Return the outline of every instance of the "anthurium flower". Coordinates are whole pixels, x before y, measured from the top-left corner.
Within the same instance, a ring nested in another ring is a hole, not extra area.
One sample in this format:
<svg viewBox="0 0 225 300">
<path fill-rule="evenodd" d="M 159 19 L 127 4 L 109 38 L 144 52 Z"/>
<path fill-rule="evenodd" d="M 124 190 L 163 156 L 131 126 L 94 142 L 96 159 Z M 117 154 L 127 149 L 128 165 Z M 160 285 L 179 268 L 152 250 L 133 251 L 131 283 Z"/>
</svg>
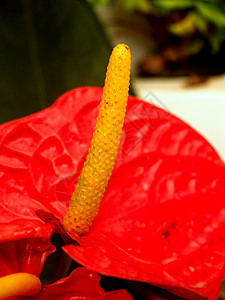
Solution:
<svg viewBox="0 0 225 300">
<path fill-rule="evenodd" d="M 83 265 L 102 274 L 146 282 L 160 286 L 184 297 L 216 299 L 224 273 L 225 264 L 224 219 L 225 171 L 224 164 L 210 145 L 196 132 L 185 123 L 168 113 L 152 105 L 130 96 L 129 99 L 122 140 L 115 167 L 92 227 L 86 235 L 75 238 L 81 246 L 68 245 L 63 248 L 70 256 Z M 63 217 L 87 152 L 91 138 L 102 92 L 101 88 L 85 87 L 73 90 L 61 96 L 50 108 L 22 119 L 13 121 L 0 126 L 1 144 L 1 179 L 0 183 L 1 199 L 1 233 L 8 229 L 4 224 L 20 220 L 21 240 L 24 224 L 31 221 L 39 222 L 35 211 L 40 209 L 53 215 L 61 221 Z"/>
<path fill-rule="evenodd" d="M 225 166 L 215 151 L 206 140 L 186 124 L 172 115 L 152 105 L 133 97 L 129 97 L 121 144 L 113 172 L 89 232 L 79 236 L 70 232 L 61 225 L 88 150 L 92 136 L 102 92 L 101 88 L 86 87 L 73 90 L 61 96 L 50 108 L 22 119 L 13 121 L 0 126 L 1 153 L 0 158 L 0 175 L 1 207 L 0 228 L 6 228 L 5 223 L 21 221 L 21 227 L 16 228 L 23 233 L 23 226 L 31 221 L 40 222 L 39 216 L 45 221 L 47 226 L 52 226 L 63 235 L 67 243 L 63 250 L 80 264 L 101 274 L 145 282 L 165 288 L 177 295 L 194 299 L 216 299 L 225 270 L 225 198 Z"/>
</svg>

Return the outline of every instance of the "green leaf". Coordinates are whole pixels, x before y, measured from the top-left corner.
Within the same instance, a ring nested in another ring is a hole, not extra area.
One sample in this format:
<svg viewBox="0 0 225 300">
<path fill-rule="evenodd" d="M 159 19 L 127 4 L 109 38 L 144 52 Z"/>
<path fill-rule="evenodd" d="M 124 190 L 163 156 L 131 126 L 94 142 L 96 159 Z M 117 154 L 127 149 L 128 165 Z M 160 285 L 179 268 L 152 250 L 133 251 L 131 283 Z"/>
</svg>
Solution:
<svg viewBox="0 0 225 300">
<path fill-rule="evenodd" d="M 204 45 L 204 43 L 202 39 L 195 39 L 191 41 L 187 46 L 189 55 L 193 55 L 196 54 L 200 52 Z"/>
<path fill-rule="evenodd" d="M 193 11 L 194 15 L 194 21 L 196 28 L 200 31 L 198 32 L 205 33 L 206 33 L 208 28 L 207 23 L 207 21 L 200 15 L 196 12 L 194 13 Z"/>
<path fill-rule="evenodd" d="M 195 1 L 193 0 L 152 0 L 152 4 L 156 7 L 161 10 L 166 11 L 168 12 L 172 10 L 185 9 L 192 7 Z"/>
<path fill-rule="evenodd" d="M 220 4 L 206 3 L 196 2 L 196 8 L 200 15 L 206 20 L 220 27 L 224 28 L 225 26 L 225 10 L 221 9 L 223 8 L 218 5 Z"/>
<path fill-rule="evenodd" d="M 180 36 L 184 36 L 193 32 L 194 32 L 196 27 L 195 26 L 194 17 L 195 19 L 194 13 L 190 12 L 192 13 L 187 14 L 183 19 L 175 23 L 170 24 L 168 27 L 169 31 L 174 34 Z"/>
<path fill-rule="evenodd" d="M 45 1 L 45 0 L 34 1 L 30 0 L 2 0 L 0 4 L 0 114 L 0 123 L 27 115 L 43 108 L 50 104 L 59 96 L 66 91 L 79 86 L 89 85 L 92 86 L 103 86 L 108 59 L 111 51 L 111 46 L 96 16 L 88 3 L 83 0 L 60 0 L 56 1 L 52 0 Z"/>
<path fill-rule="evenodd" d="M 225 40 L 225 30 L 218 30 L 210 36 L 209 39 L 211 45 L 212 51 L 213 54 L 217 53 L 220 49 L 222 42 L 224 42 Z"/>
<path fill-rule="evenodd" d="M 152 11 L 153 8 L 150 0 L 119 0 L 117 1 L 125 11 L 130 12 L 135 11 L 135 10 L 140 12 L 147 13 L 151 11 Z M 115 2 L 112 0 L 89 0 L 89 1 L 93 7 L 98 7 L 96 6 L 111 4 Z"/>
<path fill-rule="evenodd" d="M 148 12 L 152 11 L 152 6 L 149 0 L 120 0 L 121 5 L 124 9 L 124 10 L 129 12 L 132 11 L 136 10 L 144 13 L 148 13 Z"/>
<path fill-rule="evenodd" d="M 103 5 L 109 4 L 113 1 L 109 0 L 88 0 L 93 7 Z"/>
<path fill-rule="evenodd" d="M 207 25 L 203 18 L 193 11 L 190 11 L 183 19 L 175 23 L 173 23 L 168 26 L 169 31 L 174 34 L 180 36 L 184 36 L 192 33 L 197 29 L 201 32 L 203 33 L 207 31 Z"/>
</svg>

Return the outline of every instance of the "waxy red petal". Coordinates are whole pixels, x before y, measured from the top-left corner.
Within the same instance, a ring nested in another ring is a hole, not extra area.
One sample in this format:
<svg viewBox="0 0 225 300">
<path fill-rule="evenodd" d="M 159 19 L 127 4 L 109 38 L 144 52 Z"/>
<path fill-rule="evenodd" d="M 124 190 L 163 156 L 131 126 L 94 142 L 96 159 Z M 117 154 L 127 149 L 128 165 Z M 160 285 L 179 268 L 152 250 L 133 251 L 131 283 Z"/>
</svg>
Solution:
<svg viewBox="0 0 225 300">
<path fill-rule="evenodd" d="M 161 158 L 154 154 L 150 155 L 145 154 L 136 161 L 122 167 L 113 174 L 99 211 L 92 228 L 88 234 L 78 240 L 80 247 L 68 246 L 63 247 L 67 253 L 81 264 L 106 275 L 110 275 L 137 280 L 164 287 L 183 297 L 193 293 L 181 290 L 186 289 L 206 296 L 210 299 L 214 299 L 218 293 L 225 269 L 225 249 L 224 232 L 225 228 L 224 187 L 224 169 L 208 162 L 209 174 L 204 160 L 196 158 L 189 159 Z"/>
<path fill-rule="evenodd" d="M 184 297 L 216 299 L 225 270 L 225 167 L 215 151 L 202 137 L 187 125 L 170 114 L 140 100 L 130 97 L 118 159 L 98 214 L 89 233 L 78 240 L 80 247 L 72 245 L 65 247 L 65 251 L 76 260 L 91 269 L 107 275 L 148 282 L 165 288 Z M 102 91 L 98 88 L 81 88 L 66 93 L 50 108 L 26 118 L 8 123 L 0 127 L 1 143 L 0 150 L 2 154 L 0 158 L 0 191 L 3 196 L 0 205 L 2 205 L 0 221 L 8 222 L 15 219 L 18 215 L 29 218 L 36 218 L 35 211 L 39 209 L 50 212 L 61 220 L 73 189 L 73 182 L 77 179 L 90 143 Z"/>
<path fill-rule="evenodd" d="M 99 286 L 100 276 L 93 272 L 85 268 L 77 268 L 71 273 L 69 277 L 64 278 L 50 285 L 44 287 L 40 294 L 36 297 L 32 297 L 33 300 L 52 300 L 50 299 L 59 300 L 76 300 L 74 299 L 92 300 L 96 299 L 101 300 L 132 300 L 132 298 L 128 292 L 124 290 L 120 290 L 106 293 L 103 289 Z"/>
<path fill-rule="evenodd" d="M 51 253 L 55 251 L 55 247 L 51 245 L 50 237 L 53 232 L 55 228 L 54 225 L 49 223 L 45 224 L 38 220 L 30 220 L 24 219 L 17 220 L 17 219 L 8 223 L 0 223 L 0 277 L 14 273 L 21 272 L 25 272 L 33 274 L 39 276 L 43 267 L 46 257 Z"/>
</svg>

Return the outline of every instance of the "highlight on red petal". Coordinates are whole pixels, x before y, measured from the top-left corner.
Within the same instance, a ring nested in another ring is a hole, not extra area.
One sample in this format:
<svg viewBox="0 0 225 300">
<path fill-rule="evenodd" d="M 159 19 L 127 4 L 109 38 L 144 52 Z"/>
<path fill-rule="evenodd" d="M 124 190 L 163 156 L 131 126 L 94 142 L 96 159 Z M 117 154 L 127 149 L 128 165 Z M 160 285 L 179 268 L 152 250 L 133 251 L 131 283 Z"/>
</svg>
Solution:
<svg viewBox="0 0 225 300">
<path fill-rule="evenodd" d="M 189 126 L 169 113 L 143 101 L 130 97 L 128 105 L 121 144 L 114 170 L 93 226 L 88 234 L 78 240 L 80 248 L 73 245 L 65 246 L 65 251 L 75 260 L 93 270 L 106 275 L 147 282 L 167 289 L 184 297 L 216 299 L 225 271 L 225 171 L 224 164 L 209 143 Z M 62 95 L 50 108 L 25 118 L 4 124 L 0 126 L 0 191 L 2 195 L 0 205 L 0 221 L 7 223 L 19 218 L 28 218 L 37 219 L 36 210 L 43 210 L 61 220 L 64 214 L 89 146 L 93 131 L 102 92 L 101 88 L 79 88 Z"/>
<path fill-rule="evenodd" d="M 132 300 L 131 295 L 127 291 L 123 290 L 119 290 L 110 292 L 106 292 L 99 286 L 100 276 L 93 272 L 85 268 L 80 267 L 76 269 L 71 273 L 69 277 L 64 278 L 48 286 L 44 286 L 40 294 L 36 297 L 31 298 L 34 300 L 48 300 L 52 299 L 57 300 L 65 300 L 80 299 L 91 300 L 95 299 L 102 300 Z"/>
<path fill-rule="evenodd" d="M 54 227 L 51 223 L 45 224 L 37 220 L 21 220 L 23 219 L 0 224 L 0 276 L 8 275 L 14 273 L 21 272 L 30 273 L 39 276 L 43 267 L 46 257 L 51 253 L 55 251 L 55 247 L 51 245 L 50 236 L 54 231 Z"/>
</svg>

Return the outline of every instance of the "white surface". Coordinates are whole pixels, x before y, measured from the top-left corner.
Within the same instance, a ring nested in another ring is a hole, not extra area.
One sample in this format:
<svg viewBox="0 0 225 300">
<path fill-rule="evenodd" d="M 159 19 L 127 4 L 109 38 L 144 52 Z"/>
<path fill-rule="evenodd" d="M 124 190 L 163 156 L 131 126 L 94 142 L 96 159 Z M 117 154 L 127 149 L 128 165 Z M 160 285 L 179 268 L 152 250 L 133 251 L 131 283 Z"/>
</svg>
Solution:
<svg viewBox="0 0 225 300">
<path fill-rule="evenodd" d="M 185 78 L 157 79 L 133 79 L 135 91 L 138 97 L 154 104 L 155 105 L 167 110 L 180 118 L 190 125 L 206 138 L 213 146 L 224 162 L 225 160 L 225 75 L 221 76 L 213 77 L 205 84 L 190 88 L 185 87 Z"/>
</svg>

